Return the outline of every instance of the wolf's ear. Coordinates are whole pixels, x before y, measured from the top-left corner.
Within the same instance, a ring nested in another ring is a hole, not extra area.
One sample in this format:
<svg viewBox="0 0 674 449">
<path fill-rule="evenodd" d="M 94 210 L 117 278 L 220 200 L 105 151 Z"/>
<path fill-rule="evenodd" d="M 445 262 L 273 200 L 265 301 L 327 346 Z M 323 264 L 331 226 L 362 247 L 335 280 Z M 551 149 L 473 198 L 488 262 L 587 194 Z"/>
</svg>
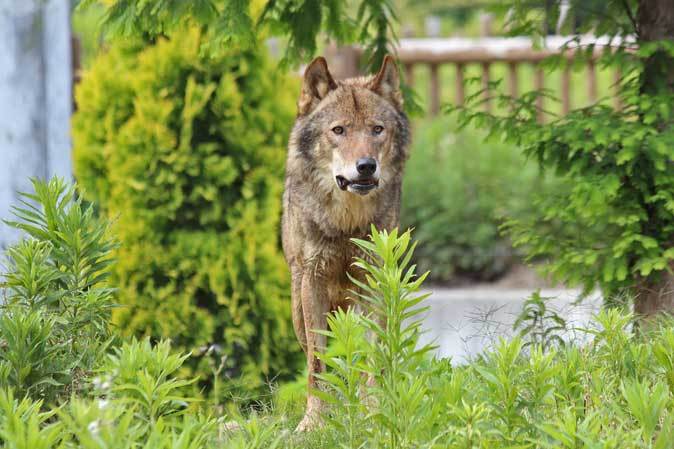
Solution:
<svg viewBox="0 0 674 449">
<path fill-rule="evenodd" d="M 330 73 L 325 58 L 321 57 L 316 57 L 305 70 L 302 88 L 298 104 L 298 115 L 304 115 L 312 111 L 329 92 L 337 88 L 337 84 Z"/>
<path fill-rule="evenodd" d="M 387 54 L 384 58 L 382 65 L 377 75 L 373 78 L 368 87 L 373 91 L 390 101 L 398 110 L 402 110 L 403 103 L 403 99 L 400 87 L 400 80 L 398 68 L 393 57 Z"/>
</svg>

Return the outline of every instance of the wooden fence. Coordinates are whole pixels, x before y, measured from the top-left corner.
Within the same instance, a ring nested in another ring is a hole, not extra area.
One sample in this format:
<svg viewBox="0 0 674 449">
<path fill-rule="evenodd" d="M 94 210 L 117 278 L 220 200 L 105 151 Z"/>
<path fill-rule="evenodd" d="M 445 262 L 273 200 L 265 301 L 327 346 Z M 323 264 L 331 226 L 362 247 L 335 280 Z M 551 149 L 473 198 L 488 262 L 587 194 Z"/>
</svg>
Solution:
<svg viewBox="0 0 674 449">
<path fill-rule="evenodd" d="M 476 65 L 480 67 L 482 88 L 486 91 L 485 106 L 488 110 L 492 107 L 489 93 L 491 77 L 491 69 L 494 64 L 503 64 L 507 66 L 506 86 L 508 94 L 514 97 L 519 96 L 519 86 L 518 69 L 520 65 L 531 65 L 534 69 L 534 89 L 544 88 L 546 75 L 540 64 L 545 58 L 562 52 L 564 46 L 571 38 L 564 36 L 554 36 L 546 38 L 543 49 L 535 49 L 531 39 L 523 37 L 505 38 L 488 37 L 482 38 L 411 38 L 401 39 L 396 54 L 405 71 L 405 79 L 410 86 L 415 87 L 415 66 L 426 66 L 429 72 L 428 95 L 429 99 L 428 110 L 431 115 L 437 115 L 440 109 L 442 87 L 439 69 L 442 65 L 453 65 L 455 70 L 454 103 L 460 105 L 464 103 L 466 96 L 465 74 L 467 66 Z M 591 43 L 596 45 L 593 57 L 589 59 L 584 68 L 586 74 L 585 87 L 587 99 L 593 104 L 598 99 L 596 62 L 605 47 L 609 43 L 608 39 L 588 36 L 580 39 L 578 45 L 584 47 Z M 336 66 L 336 76 L 354 76 L 362 51 L 357 48 L 332 48 L 326 53 L 332 69 Z M 568 113 L 571 109 L 572 88 L 570 64 L 565 64 L 561 71 L 560 95 L 562 113 Z M 544 98 L 539 96 L 537 106 L 539 113 L 539 120 L 543 120 Z M 620 71 L 615 71 L 612 84 L 616 85 L 620 77 Z M 573 57 L 574 51 L 566 49 L 565 54 L 569 59 Z M 614 95 L 615 107 L 620 108 L 619 99 Z"/>
<path fill-rule="evenodd" d="M 545 86 L 545 73 L 540 64 L 545 58 L 560 53 L 571 38 L 566 36 L 546 37 L 543 48 L 535 48 L 531 39 L 526 37 L 501 38 L 497 37 L 467 38 L 405 38 L 400 40 L 395 54 L 404 68 L 406 82 L 414 88 L 416 67 L 427 66 L 429 75 L 428 90 L 428 113 L 434 117 L 440 110 L 443 86 L 440 75 L 440 67 L 444 65 L 453 66 L 455 71 L 453 103 L 459 105 L 464 104 L 466 96 L 466 67 L 473 65 L 480 67 L 482 89 L 486 91 L 485 108 L 491 109 L 490 93 L 491 69 L 495 64 L 503 64 L 507 67 L 506 78 L 507 94 L 518 97 L 520 82 L 518 74 L 520 65 L 528 65 L 534 68 L 534 88 L 538 90 Z M 359 47 L 330 47 L 325 51 L 331 70 L 336 77 L 341 78 L 359 75 L 360 60 L 363 52 Z M 586 74 L 584 90 L 590 103 L 596 102 L 598 98 L 596 61 L 610 41 L 606 38 L 589 36 L 582 36 L 576 45 L 583 47 L 594 43 L 596 51 L 584 67 Z M 572 107 L 571 100 L 572 96 L 571 67 L 569 63 L 562 68 L 559 88 L 562 113 L 568 113 Z M 74 37 L 72 41 L 73 51 L 73 84 L 80 81 L 80 40 Z M 544 98 L 539 96 L 537 103 L 539 121 L 543 120 Z M 621 74 L 617 69 L 613 75 L 612 85 L 616 86 Z M 618 110 L 621 106 L 618 96 L 614 95 L 614 105 Z M 565 54 L 570 60 L 575 52 L 567 49 Z"/>
</svg>

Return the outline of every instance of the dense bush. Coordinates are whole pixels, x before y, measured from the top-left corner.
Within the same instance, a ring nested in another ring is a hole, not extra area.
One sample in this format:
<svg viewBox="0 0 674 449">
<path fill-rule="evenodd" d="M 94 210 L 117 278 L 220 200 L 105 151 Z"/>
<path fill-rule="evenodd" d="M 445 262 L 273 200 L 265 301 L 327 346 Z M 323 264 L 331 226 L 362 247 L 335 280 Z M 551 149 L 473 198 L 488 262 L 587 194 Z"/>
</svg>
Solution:
<svg viewBox="0 0 674 449">
<path fill-rule="evenodd" d="M 121 242 L 113 275 L 122 307 L 115 311 L 114 320 L 123 333 L 172 339 L 175 346 L 194 355 L 187 362 L 201 378 L 244 376 L 246 387 L 258 387 L 268 378 L 296 372 L 299 348 L 290 324 L 288 275 L 278 242 L 285 143 L 293 117 L 295 86 L 275 69 L 263 53 L 229 47 L 215 57 L 200 54 L 201 33 L 192 29 L 150 46 L 115 46 L 95 61 L 76 92 L 78 110 L 73 121 L 75 172 L 89 200 L 95 201 L 104 215 L 116 220 L 115 231 Z"/>
<path fill-rule="evenodd" d="M 114 242 L 107 234 L 107 224 L 96 219 L 92 207 L 86 207 L 74 198 L 75 191 L 57 178 L 48 183 L 33 181 L 34 193 L 22 195 L 22 206 L 13 209 L 17 220 L 8 222 L 26 233 L 28 237 L 7 251 L 7 270 L 0 283 L 0 292 L 5 292 L 0 311 L 0 387 L 13 389 L 16 394 L 50 402 L 58 401 L 84 388 L 84 380 L 98 362 L 111 337 L 108 324 L 112 302 L 111 290 L 104 286 Z"/>
<path fill-rule="evenodd" d="M 498 232 L 504 216 L 525 216 L 531 211 L 532 197 L 550 184 L 539 176 L 537 166 L 526 161 L 513 146 L 487 140 L 483 134 L 469 129 L 458 131 L 448 123 L 447 118 L 430 122 L 422 122 L 417 125 L 412 152 L 406 171 L 403 192 L 403 204 L 401 216 L 402 228 L 414 227 L 419 243 L 415 258 L 421 270 L 431 270 L 431 279 L 438 281 L 455 281 L 462 278 L 478 280 L 491 280 L 503 274 L 515 260 L 511 243 Z"/>
</svg>

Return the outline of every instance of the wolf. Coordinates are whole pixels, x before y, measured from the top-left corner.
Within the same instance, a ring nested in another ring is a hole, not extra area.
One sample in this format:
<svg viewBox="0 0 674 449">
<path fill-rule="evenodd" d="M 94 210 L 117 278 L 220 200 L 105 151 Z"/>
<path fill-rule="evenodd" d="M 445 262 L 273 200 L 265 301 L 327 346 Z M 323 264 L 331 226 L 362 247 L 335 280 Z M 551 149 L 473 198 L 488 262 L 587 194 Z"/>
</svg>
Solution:
<svg viewBox="0 0 674 449">
<path fill-rule="evenodd" d="M 362 278 L 352 265 L 353 259 L 360 254 L 350 238 L 366 238 L 371 225 L 386 230 L 398 227 L 403 169 L 407 159 L 410 136 L 409 123 L 404 111 L 398 69 L 393 58 L 387 54 L 377 75 L 337 80 L 333 78 L 323 57 L 316 58 L 305 70 L 298 102 L 298 114 L 289 139 L 282 221 L 282 245 L 291 275 L 292 318 L 296 335 L 306 355 L 308 370 L 308 393 L 305 415 L 297 427 L 298 431 L 310 430 L 320 424 L 322 403 L 313 392 L 317 387 L 317 376 L 325 369 L 315 352 L 324 350 L 326 337 L 314 331 L 327 330 L 326 314 L 338 309 L 352 306 L 347 291 L 353 287 L 346 273 Z"/>
</svg>

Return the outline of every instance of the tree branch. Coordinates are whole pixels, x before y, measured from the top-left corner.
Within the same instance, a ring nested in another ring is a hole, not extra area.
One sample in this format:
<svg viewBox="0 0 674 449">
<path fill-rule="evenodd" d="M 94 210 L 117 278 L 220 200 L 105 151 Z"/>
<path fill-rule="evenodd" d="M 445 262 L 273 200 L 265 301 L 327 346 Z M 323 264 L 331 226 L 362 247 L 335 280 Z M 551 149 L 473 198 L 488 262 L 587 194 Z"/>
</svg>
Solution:
<svg viewBox="0 0 674 449">
<path fill-rule="evenodd" d="M 622 5 L 634 29 L 635 34 L 638 38 L 639 34 L 639 30 L 638 23 L 637 24 L 636 18 L 629 4 L 628 0 L 621 0 Z"/>
</svg>

